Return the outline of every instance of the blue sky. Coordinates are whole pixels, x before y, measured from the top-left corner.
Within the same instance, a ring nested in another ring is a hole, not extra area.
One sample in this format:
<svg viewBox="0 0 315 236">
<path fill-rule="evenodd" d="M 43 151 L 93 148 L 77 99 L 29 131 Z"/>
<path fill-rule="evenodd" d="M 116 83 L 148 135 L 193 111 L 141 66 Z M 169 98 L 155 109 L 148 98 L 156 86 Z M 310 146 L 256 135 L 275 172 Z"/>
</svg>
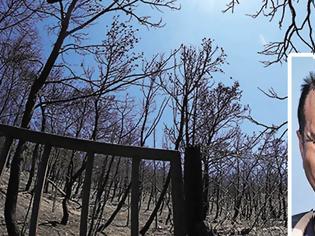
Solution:
<svg viewBox="0 0 315 236">
<path fill-rule="evenodd" d="M 164 28 L 156 30 L 141 30 L 141 48 L 148 54 L 162 51 L 166 52 L 178 47 L 181 43 L 192 45 L 199 46 L 202 38 L 207 37 L 214 39 L 216 44 L 224 49 L 228 56 L 227 60 L 230 64 L 223 66 L 225 74 L 215 74 L 215 81 L 220 82 L 228 83 L 230 77 L 240 82 L 240 86 L 243 91 L 243 104 L 249 104 L 252 110 L 253 117 L 261 122 L 268 124 L 278 124 L 286 120 L 286 101 L 276 101 L 265 96 L 256 88 L 259 87 L 266 90 L 272 87 L 278 92 L 280 96 L 285 96 L 287 91 L 287 65 L 276 64 L 266 68 L 259 62 L 269 58 L 256 53 L 263 49 L 263 43 L 273 40 L 281 38 L 282 33 L 277 26 L 277 22 L 269 22 L 265 17 L 253 19 L 245 14 L 255 12 L 259 6 L 253 1 L 242 1 L 242 4 L 237 7 L 234 14 L 221 12 L 225 7 L 225 1 L 203 0 L 194 0 L 196 1 L 182 0 L 180 11 L 166 11 L 163 15 L 163 21 L 167 24 Z M 252 130 L 253 128 L 250 124 L 246 124 L 246 128 Z"/>
<path fill-rule="evenodd" d="M 295 133 L 298 128 L 298 124 L 297 117 L 296 113 L 300 94 L 300 86 L 304 78 L 308 75 L 310 71 L 315 71 L 315 61 L 311 58 L 293 58 L 292 63 L 292 115 L 291 113 L 292 121 L 292 127 L 290 127 L 292 130 L 292 166 L 292 173 L 291 177 L 292 183 L 292 214 L 295 214 L 307 211 L 313 209 L 315 205 L 315 194 L 308 182 L 305 176 L 298 146 L 298 141 Z"/>
<path fill-rule="evenodd" d="M 269 41 L 281 39 L 283 33 L 278 28 L 277 21 L 269 22 L 267 18 L 261 16 L 257 19 L 253 19 L 245 14 L 256 12 L 259 6 L 259 2 L 246 0 L 242 1 L 240 5 L 236 8 L 234 14 L 228 13 L 221 13 L 228 1 L 204 0 L 184 0 L 178 1 L 182 7 L 179 11 L 166 9 L 161 12 L 150 9 L 140 9 L 138 13 L 151 15 L 156 21 L 162 17 L 163 21 L 166 25 L 162 28 L 158 29 L 147 28 L 135 23 L 135 27 L 140 29 L 139 34 L 141 39 L 138 47 L 139 51 L 143 51 L 148 58 L 155 53 L 163 52 L 168 53 L 173 49 L 177 48 L 183 43 L 187 45 L 193 45 L 197 47 L 200 45 L 202 38 L 207 37 L 214 39 L 217 45 L 224 48 L 229 65 L 224 65 L 225 74 L 217 74 L 213 76 L 217 82 L 232 83 L 229 79 L 231 77 L 235 80 L 239 81 L 243 94 L 242 102 L 244 105 L 249 104 L 251 108 L 253 117 L 259 121 L 266 124 L 279 124 L 286 120 L 287 109 L 286 106 L 286 101 L 278 101 L 268 98 L 259 91 L 257 87 L 266 90 L 272 87 L 278 92 L 280 96 L 285 96 L 287 89 L 287 65 L 274 64 L 266 69 L 259 61 L 268 60 L 268 57 L 260 55 L 257 52 L 263 49 L 263 44 Z M 91 40 L 101 40 L 106 31 L 105 25 L 110 23 L 111 16 L 107 16 L 89 29 Z M 258 128 L 247 122 L 242 126 L 250 132 Z M 43 44 L 53 43 L 52 34 L 49 40 L 42 34 Z M 76 63 L 77 58 L 72 57 L 71 60 Z M 51 50 L 46 46 L 45 53 Z"/>
</svg>

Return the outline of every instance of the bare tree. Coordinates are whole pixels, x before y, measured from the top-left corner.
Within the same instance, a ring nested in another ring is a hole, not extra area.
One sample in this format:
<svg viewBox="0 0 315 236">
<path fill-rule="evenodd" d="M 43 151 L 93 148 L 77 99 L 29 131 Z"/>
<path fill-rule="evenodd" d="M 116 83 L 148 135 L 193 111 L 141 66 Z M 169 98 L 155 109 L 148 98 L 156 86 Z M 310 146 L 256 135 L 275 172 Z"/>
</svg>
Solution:
<svg viewBox="0 0 315 236">
<path fill-rule="evenodd" d="M 212 73 L 222 71 L 220 67 L 225 61 L 226 56 L 222 48 L 213 46 L 213 41 L 210 39 L 203 39 L 200 49 L 184 46 L 182 45 L 180 49 L 179 54 L 174 56 L 174 70 L 164 75 L 160 76 L 160 85 L 166 94 L 171 97 L 173 112 L 174 127 L 165 129 L 174 145 L 174 149 L 178 150 L 184 146 L 190 144 L 190 128 L 189 121 L 192 116 L 191 111 L 194 97 L 201 85 L 207 84 L 212 77 Z M 167 191 L 170 180 L 170 172 L 169 172 L 166 179 L 158 200 L 148 220 L 140 232 L 143 236 L 147 232 L 154 219 L 157 212 L 161 205 Z"/>
<path fill-rule="evenodd" d="M 196 105 L 196 109 L 195 116 L 192 120 L 193 124 L 192 134 L 194 138 L 194 142 L 201 145 L 203 154 L 203 193 L 204 209 L 203 216 L 205 220 L 209 209 L 209 185 L 210 181 L 209 176 L 210 170 L 220 158 L 224 158 L 224 155 L 218 155 L 217 152 L 221 149 L 227 150 L 226 155 L 233 153 L 234 149 L 229 144 L 239 135 L 240 131 L 239 125 L 248 114 L 249 108 L 240 104 L 241 94 L 238 82 L 234 82 L 233 86 L 225 86 L 220 83 L 217 85 L 210 88 L 203 86 L 199 96 L 199 100 Z"/>
<path fill-rule="evenodd" d="M 140 23 L 145 25 L 157 27 L 161 25 L 160 21 L 154 23 L 146 16 L 142 16 L 137 14 L 136 10 L 139 4 L 143 6 L 154 7 L 158 9 L 165 8 L 175 9 L 175 1 L 163 1 L 159 2 L 151 1 L 114 1 L 109 3 L 73 0 L 71 1 L 59 1 L 59 5 L 52 5 L 46 4 L 36 12 L 39 15 L 50 16 L 58 22 L 53 28 L 58 32 L 55 43 L 42 69 L 37 77 L 33 80 L 28 97 L 26 101 L 21 123 L 21 128 L 28 128 L 37 99 L 38 94 L 47 80 L 51 71 L 56 63 L 58 57 L 62 51 L 66 39 L 74 39 L 79 40 L 81 31 L 85 29 L 101 17 L 111 12 L 122 12 L 135 19 Z M 7 228 L 9 235 L 18 235 L 19 231 L 16 222 L 16 206 L 20 174 L 20 169 L 22 160 L 21 153 L 23 149 L 24 141 L 19 141 L 11 164 L 10 175 L 5 206 L 5 216 Z M 32 11 L 36 11 L 37 8 L 27 5 Z"/>
<path fill-rule="evenodd" d="M 248 15 L 254 18 L 261 16 L 267 17 L 271 21 L 277 21 L 280 30 L 284 28 L 283 38 L 277 41 L 268 43 L 264 45 L 264 49 L 258 53 L 273 57 L 274 59 L 262 62 L 267 66 L 276 63 L 286 61 L 289 53 L 293 52 L 308 51 L 315 52 L 315 42 L 313 30 L 314 25 L 314 21 L 313 17 L 315 8 L 315 3 L 311 0 L 307 0 L 305 4 L 301 5 L 298 0 L 288 0 L 280 1 L 270 0 L 272 1 L 264 0 L 259 4 L 258 10 L 254 13 Z M 236 5 L 241 3 L 237 0 L 232 0 L 227 3 L 227 6 L 224 12 L 228 12 L 229 11 L 234 12 Z"/>
<path fill-rule="evenodd" d="M 35 12 L 40 9 L 42 5 L 35 1 L 23 1 L 9 0 L 7 1 L 2 1 L 0 4 L 0 31 L 2 34 L 8 31 L 12 34 L 12 30 L 15 31 L 27 31 L 27 29 L 32 28 L 30 23 L 36 18 Z"/>
</svg>

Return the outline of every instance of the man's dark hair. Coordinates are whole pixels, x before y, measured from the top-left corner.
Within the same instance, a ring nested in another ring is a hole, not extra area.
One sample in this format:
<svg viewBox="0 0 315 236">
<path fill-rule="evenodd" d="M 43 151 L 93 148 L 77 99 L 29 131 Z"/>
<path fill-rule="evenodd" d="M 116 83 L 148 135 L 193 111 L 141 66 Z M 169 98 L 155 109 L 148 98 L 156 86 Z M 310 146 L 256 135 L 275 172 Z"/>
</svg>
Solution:
<svg viewBox="0 0 315 236">
<path fill-rule="evenodd" d="M 302 134 L 304 132 L 305 124 L 305 118 L 304 109 L 305 101 L 307 96 L 311 90 L 315 90 L 315 74 L 314 72 L 310 72 L 309 76 L 304 79 L 304 82 L 301 87 L 301 94 L 298 107 L 298 114 L 299 130 Z"/>
</svg>

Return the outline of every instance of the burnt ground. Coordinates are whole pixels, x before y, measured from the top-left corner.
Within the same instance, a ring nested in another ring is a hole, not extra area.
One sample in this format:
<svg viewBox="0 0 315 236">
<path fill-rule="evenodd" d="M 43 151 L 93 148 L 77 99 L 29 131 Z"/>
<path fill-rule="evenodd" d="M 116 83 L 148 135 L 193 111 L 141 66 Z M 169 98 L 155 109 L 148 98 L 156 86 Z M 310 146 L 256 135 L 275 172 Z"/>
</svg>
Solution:
<svg viewBox="0 0 315 236">
<path fill-rule="evenodd" d="M 38 235 L 63 235 L 61 236 L 79 235 L 80 211 L 79 205 L 71 201 L 69 204 L 70 213 L 69 222 L 67 225 L 63 225 L 59 224 L 62 217 L 61 197 L 57 195 L 54 207 L 54 196 L 51 194 L 45 194 L 44 192 L 42 199 L 39 217 L 38 231 Z M 130 221 L 127 227 L 128 211 L 128 205 L 126 204 L 118 214 L 110 226 L 107 227 L 101 235 L 117 236 L 130 235 Z M 28 225 L 23 224 L 26 215 L 29 208 L 29 203 L 31 199 L 31 194 L 28 192 L 22 191 L 27 179 L 27 173 L 21 173 L 21 190 L 18 197 L 17 215 L 18 223 L 20 228 L 25 228 L 26 235 L 28 235 Z M 249 227 L 249 223 L 244 222 L 232 225 L 228 220 L 222 219 L 212 224 L 207 223 L 208 227 L 216 228 L 218 235 L 242 235 L 241 231 Z M 287 231 L 282 222 L 273 222 L 273 226 L 269 226 L 265 225 L 264 228 L 258 229 L 254 228 L 249 235 L 267 235 L 274 236 L 287 235 Z M 6 170 L 0 180 L 0 235 L 7 235 L 5 226 L 4 215 L 4 209 L 5 195 L 8 177 L 8 173 Z M 172 235 L 172 228 L 171 224 L 165 225 L 165 221 L 167 217 L 167 211 L 166 209 L 158 219 L 157 229 L 155 226 L 155 222 L 153 222 L 147 235 L 154 235 L 159 236 L 166 235 Z M 150 214 L 153 207 L 153 205 L 149 211 L 145 211 L 146 204 L 143 204 L 140 211 L 140 227 L 144 225 Z M 117 202 L 107 204 L 104 215 L 106 219 L 109 217 L 116 207 Z M 29 211 L 28 216 L 29 218 L 30 213 Z"/>
</svg>

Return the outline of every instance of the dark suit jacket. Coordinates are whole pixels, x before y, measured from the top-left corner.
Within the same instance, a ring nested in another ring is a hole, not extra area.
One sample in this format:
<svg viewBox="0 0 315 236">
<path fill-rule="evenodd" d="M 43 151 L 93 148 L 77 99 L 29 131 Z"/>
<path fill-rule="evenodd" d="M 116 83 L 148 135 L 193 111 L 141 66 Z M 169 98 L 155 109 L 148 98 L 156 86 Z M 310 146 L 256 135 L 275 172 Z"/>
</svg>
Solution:
<svg viewBox="0 0 315 236">
<path fill-rule="evenodd" d="M 315 217 L 313 210 L 310 211 L 302 213 L 292 216 L 292 236 L 300 235 L 309 236 L 315 236 Z M 303 231 L 303 235 L 302 233 Z"/>
</svg>

